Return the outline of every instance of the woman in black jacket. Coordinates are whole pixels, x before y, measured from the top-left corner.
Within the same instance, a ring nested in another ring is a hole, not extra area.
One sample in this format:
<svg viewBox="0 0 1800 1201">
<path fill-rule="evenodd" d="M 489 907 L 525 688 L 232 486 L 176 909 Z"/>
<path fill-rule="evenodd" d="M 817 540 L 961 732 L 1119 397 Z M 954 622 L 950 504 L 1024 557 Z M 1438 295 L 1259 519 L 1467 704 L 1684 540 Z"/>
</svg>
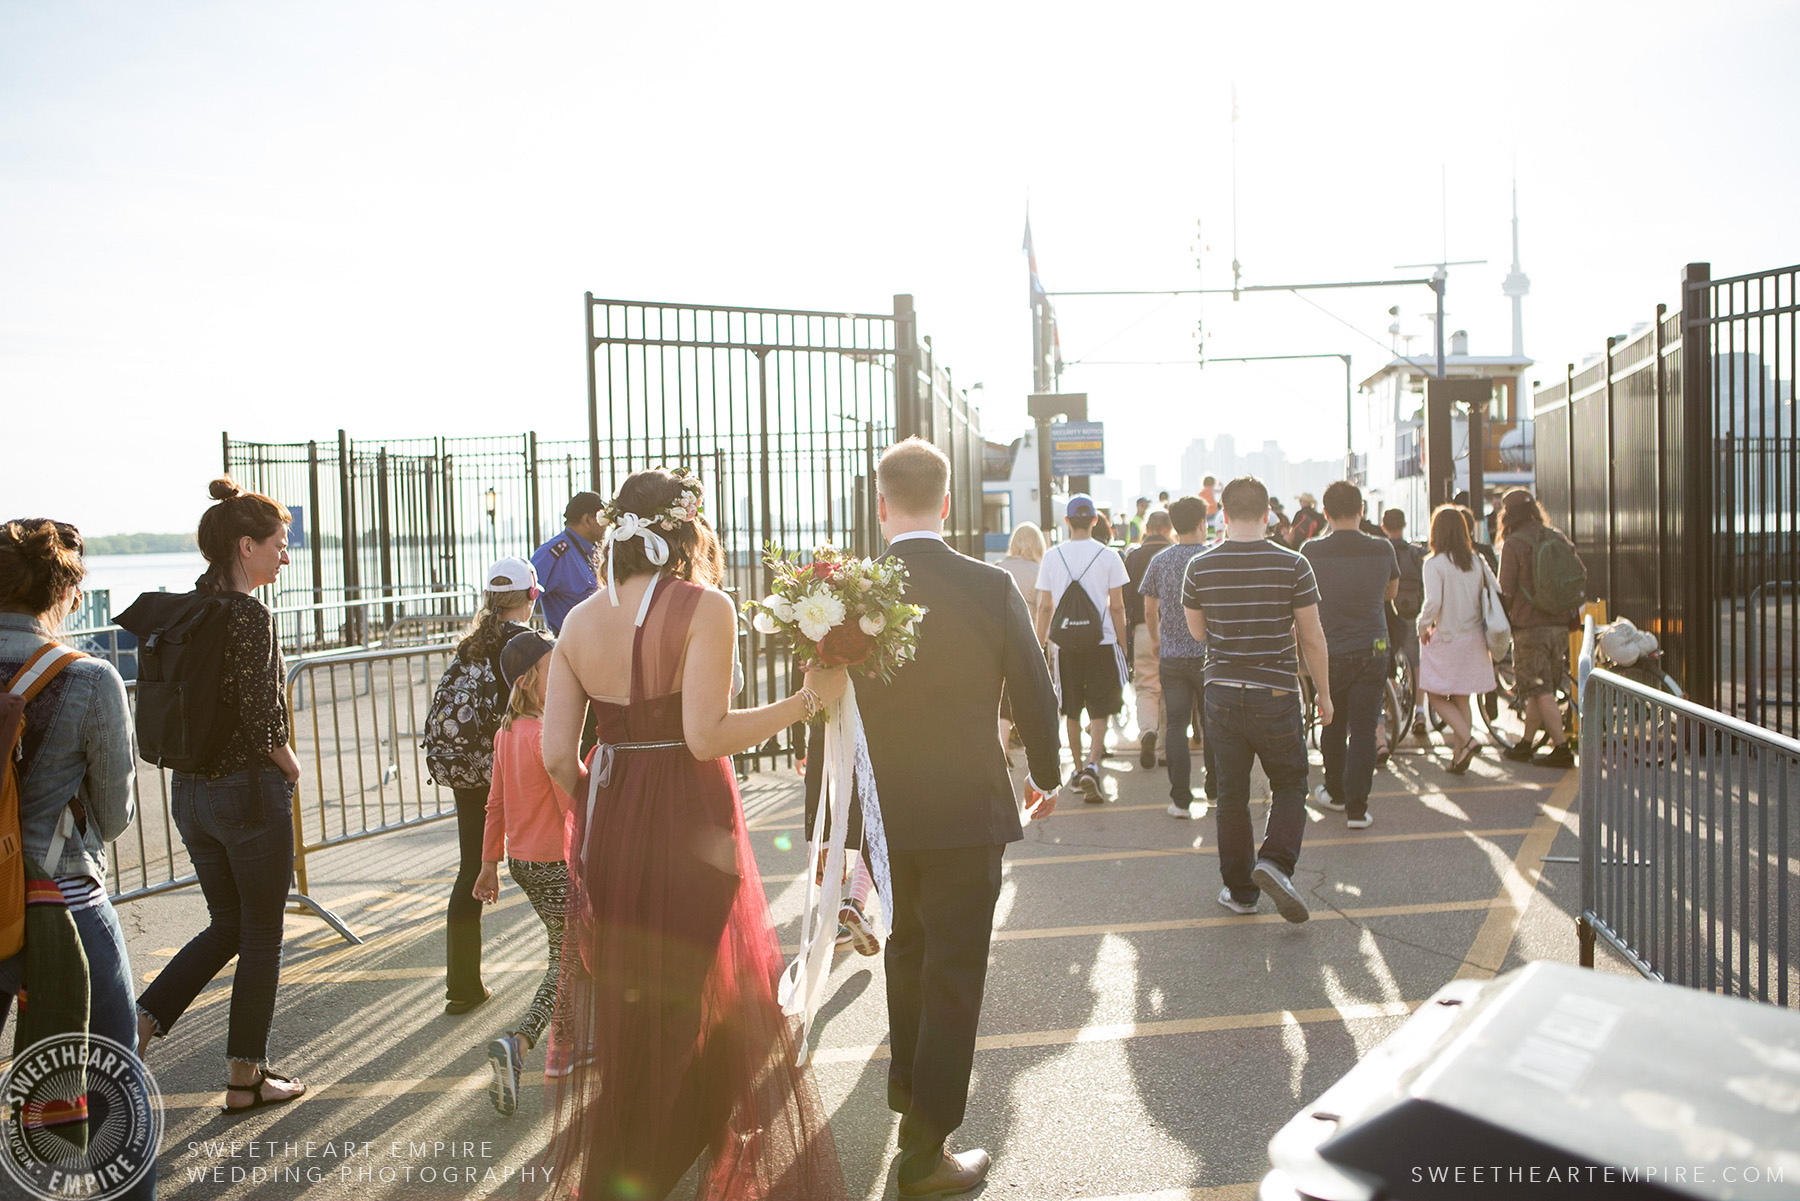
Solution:
<svg viewBox="0 0 1800 1201">
<path fill-rule="evenodd" d="M 283 662 L 272 613 L 253 593 L 274 583 L 287 563 L 288 509 L 264 495 L 246 492 L 226 476 L 210 483 L 215 503 L 200 519 L 197 542 L 209 565 L 195 589 L 223 599 L 227 606 L 219 718 L 210 762 L 203 771 L 172 773 L 171 809 L 207 903 L 210 925 L 185 945 L 139 997 L 140 1046 L 169 1032 L 201 990 L 236 956 L 227 1039 L 226 1112 L 237 1112 L 288 1102 L 305 1092 L 305 1085 L 267 1067 L 267 1047 L 280 975 L 285 909 L 293 863 L 292 797 L 301 771 L 291 745 Z"/>
</svg>

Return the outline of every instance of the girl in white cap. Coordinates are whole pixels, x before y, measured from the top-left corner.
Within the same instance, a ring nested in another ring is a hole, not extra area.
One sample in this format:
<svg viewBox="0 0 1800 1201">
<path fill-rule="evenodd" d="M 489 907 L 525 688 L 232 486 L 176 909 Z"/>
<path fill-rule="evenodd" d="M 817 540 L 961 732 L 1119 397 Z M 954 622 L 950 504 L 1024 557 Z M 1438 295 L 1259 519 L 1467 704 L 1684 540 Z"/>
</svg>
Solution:
<svg viewBox="0 0 1800 1201">
<path fill-rule="evenodd" d="M 436 785 L 451 787 L 455 797 L 459 842 L 459 870 L 447 904 L 446 1014 L 463 1014 L 488 1000 L 492 992 L 483 985 L 481 973 L 481 904 L 471 893 L 480 870 L 495 737 L 506 708 L 508 694 L 501 669 L 501 653 L 510 638 L 524 631 L 540 591 L 533 565 L 519 557 L 497 559 L 486 573 L 482 607 L 460 643 L 433 696 L 423 741 L 428 769 Z"/>
</svg>

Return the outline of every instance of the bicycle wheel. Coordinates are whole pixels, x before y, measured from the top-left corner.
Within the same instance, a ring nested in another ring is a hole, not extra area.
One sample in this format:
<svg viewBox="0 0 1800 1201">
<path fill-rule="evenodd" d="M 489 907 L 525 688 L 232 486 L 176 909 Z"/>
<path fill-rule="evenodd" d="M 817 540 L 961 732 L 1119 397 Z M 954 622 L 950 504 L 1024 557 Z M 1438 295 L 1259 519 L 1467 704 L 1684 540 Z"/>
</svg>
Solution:
<svg viewBox="0 0 1800 1201">
<path fill-rule="evenodd" d="M 1410 709 L 1403 705 L 1400 692 L 1393 678 L 1384 681 L 1383 704 L 1381 718 L 1381 729 L 1385 736 L 1385 745 L 1390 756 L 1398 746 L 1407 729 L 1407 725 L 1410 715 Z"/>
<path fill-rule="evenodd" d="M 1517 747 L 1523 733 L 1523 724 L 1521 708 L 1515 694 L 1516 685 L 1512 659 L 1510 655 L 1494 664 L 1497 688 L 1475 699 L 1480 715 L 1492 741 L 1504 751 Z"/>
<path fill-rule="evenodd" d="M 1410 661 L 1403 655 L 1396 654 L 1395 659 L 1396 665 L 1389 682 L 1393 688 L 1398 704 L 1399 711 L 1398 715 L 1401 737 L 1405 736 L 1411 729 L 1419 698 L 1415 676 Z M 1390 742 L 1390 748 L 1396 746 L 1398 742 Z"/>
</svg>

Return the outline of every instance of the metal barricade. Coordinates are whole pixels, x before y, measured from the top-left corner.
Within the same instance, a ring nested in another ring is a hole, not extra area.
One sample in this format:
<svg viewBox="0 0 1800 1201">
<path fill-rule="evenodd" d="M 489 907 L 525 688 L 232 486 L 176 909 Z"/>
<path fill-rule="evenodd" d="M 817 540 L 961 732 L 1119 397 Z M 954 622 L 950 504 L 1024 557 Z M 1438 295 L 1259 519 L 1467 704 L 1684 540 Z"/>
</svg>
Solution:
<svg viewBox="0 0 1800 1201">
<path fill-rule="evenodd" d="M 1597 941 L 1604 941 L 1645 977 L 1785 1006 L 1800 1005 L 1800 930 L 1791 919 L 1794 865 L 1800 858 L 1800 742 L 1593 666 L 1595 627 L 1588 619 L 1580 662 L 1582 720 L 1581 759 L 1581 912 L 1577 922 L 1582 966 L 1593 966 Z"/>
<path fill-rule="evenodd" d="M 136 762 L 132 781 L 135 818 L 122 837 L 108 845 L 109 899 L 116 905 L 139 900 L 199 883 L 172 813 L 171 772 L 141 759 Z M 289 893 L 288 904 L 301 906 L 316 915 L 347 941 L 358 944 L 362 942 L 335 913 L 304 893 L 304 889 Z M 135 682 L 126 682 L 127 696 L 134 725 L 138 694 Z"/>
<path fill-rule="evenodd" d="M 302 690 L 311 700 L 303 710 L 296 707 L 292 741 L 302 769 L 294 801 L 296 897 L 349 938 L 355 937 L 308 896 L 307 855 L 330 848 L 456 816 L 451 791 L 430 781 L 421 741 L 434 688 L 456 652 L 452 642 L 315 657 L 289 666 L 287 684 L 290 701 Z"/>
<path fill-rule="evenodd" d="M 138 759 L 132 781 L 135 819 L 120 838 L 108 846 L 109 893 L 114 904 L 135 900 L 198 882 L 173 821 L 171 807 L 170 772 Z M 135 681 L 126 681 L 129 709 L 134 725 L 138 691 Z"/>
<path fill-rule="evenodd" d="M 313 603 L 279 604 L 272 607 L 278 639 L 288 656 L 332 654 L 358 647 L 422 640 L 421 631 L 434 635 L 434 641 L 469 624 L 482 601 L 482 590 L 473 585 L 459 585 L 423 591 L 392 590 L 362 599 L 344 599 Z M 137 675 L 137 646 L 135 638 L 114 623 L 62 629 L 59 636 L 69 644 L 112 663 L 129 682 Z M 322 623 L 327 613 L 335 614 L 336 630 L 323 644 L 308 640 L 309 633 L 324 629 Z"/>
</svg>

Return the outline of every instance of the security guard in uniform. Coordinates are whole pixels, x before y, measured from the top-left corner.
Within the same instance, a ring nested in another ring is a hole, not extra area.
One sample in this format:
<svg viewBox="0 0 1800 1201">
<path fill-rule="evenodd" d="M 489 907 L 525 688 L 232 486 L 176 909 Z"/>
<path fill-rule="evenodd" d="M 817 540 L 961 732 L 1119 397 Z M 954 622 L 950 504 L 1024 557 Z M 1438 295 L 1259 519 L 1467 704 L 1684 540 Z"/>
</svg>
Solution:
<svg viewBox="0 0 1800 1201">
<path fill-rule="evenodd" d="M 598 590 L 596 548 L 601 539 L 603 528 L 598 516 L 605 503 L 595 492 L 581 492 L 572 497 L 565 509 L 565 529 L 541 545 L 531 556 L 543 591 L 541 602 L 546 623 L 558 635 L 569 610 Z"/>
</svg>

